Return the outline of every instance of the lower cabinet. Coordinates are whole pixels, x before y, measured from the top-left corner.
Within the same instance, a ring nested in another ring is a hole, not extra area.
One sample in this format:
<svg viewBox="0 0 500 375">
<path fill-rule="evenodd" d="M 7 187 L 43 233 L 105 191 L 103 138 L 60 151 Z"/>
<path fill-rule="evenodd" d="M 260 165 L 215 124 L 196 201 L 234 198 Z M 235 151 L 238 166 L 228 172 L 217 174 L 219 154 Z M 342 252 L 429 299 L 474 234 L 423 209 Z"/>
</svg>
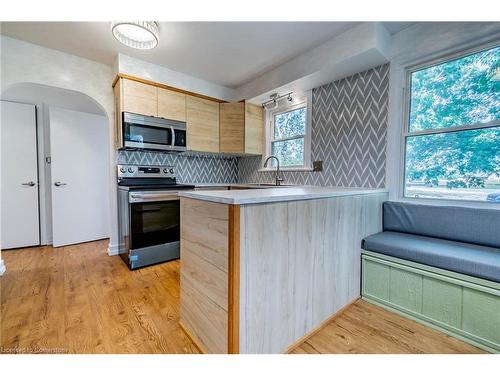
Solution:
<svg viewBox="0 0 500 375">
<path fill-rule="evenodd" d="M 480 347 L 491 352 L 500 352 L 500 284 L 424 265 L 374 253 L 364 251 L 362 257 L 362 295 L 363 299 L 390 309 L 394 311 Z"/>
<path fill-rule="evenodd" d="M 227 205 L 203 201 L 181 198 L 181 267 L 180 323 L 183 328 L 202 351 L 206 353 L 228 353 L 229 313 L 228 282 L 229 284 L 228 265 L 229 254 L 228 245 L 229 211 Z"/>
</svg>

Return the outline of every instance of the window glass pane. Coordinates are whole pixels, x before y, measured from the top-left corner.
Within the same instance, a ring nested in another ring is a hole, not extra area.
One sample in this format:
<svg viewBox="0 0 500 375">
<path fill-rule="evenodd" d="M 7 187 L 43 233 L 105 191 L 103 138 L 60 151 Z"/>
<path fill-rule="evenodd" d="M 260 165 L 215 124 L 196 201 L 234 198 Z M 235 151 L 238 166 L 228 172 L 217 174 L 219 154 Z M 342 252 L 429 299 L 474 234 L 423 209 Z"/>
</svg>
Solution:
<svg viewBox="0 0 500 375">
<path fill-rule="evenodd" d="M 305 107 L 282 113 L 275 116 L 274 135 L 275 139 L 285 138 L 305 134 L 306 118 L 306 109 Z"/>
<path fill-rule="evenodd" d="M 410 132 L 432 129 L 470 125 L 489 122 L 500 119 L 500 46 L 417 71 L 411 74 L 410 111 Z"/>
<path fill-rule="evenodd" d="M 303 166 L 304 162 L 304 138 L 295 139 L 286 141 L 277 141 L 272 143 L 272 155 L 278 157 L 280 161 L 280 166 Z M 275 159 L 272 159 L 272 166 L 275 167 L 276 163 Z"/>
<path fill-rule="evenodd" d="M 409 197 L 454 199 L 500 202 L 500 127 L 408 137 L 406 148 L 405 195 Z"/>
</svg>

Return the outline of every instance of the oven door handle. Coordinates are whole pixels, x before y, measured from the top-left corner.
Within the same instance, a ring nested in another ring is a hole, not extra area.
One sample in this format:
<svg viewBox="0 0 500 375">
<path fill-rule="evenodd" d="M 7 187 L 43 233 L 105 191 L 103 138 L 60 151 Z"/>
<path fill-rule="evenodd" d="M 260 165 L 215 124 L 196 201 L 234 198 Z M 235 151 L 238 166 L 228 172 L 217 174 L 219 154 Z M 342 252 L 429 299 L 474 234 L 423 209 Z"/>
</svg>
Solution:
<svg viewBox="0 0 500 375">
<path fill-rule="evenodd" d="M 140 203 L 149 202 L 170 201 L 179 200 L 178 191 L 172 191 L 168 193 L 129 193 L 129 203 Z"/>
<path fill-rule="evenodd" d="M 134 208 L 134 212 L 144 213 L 153 212 L 161 212 L 161 209 L 159 208 L 144 208 L 140 209 L 138 208 Z"/>
</svg>

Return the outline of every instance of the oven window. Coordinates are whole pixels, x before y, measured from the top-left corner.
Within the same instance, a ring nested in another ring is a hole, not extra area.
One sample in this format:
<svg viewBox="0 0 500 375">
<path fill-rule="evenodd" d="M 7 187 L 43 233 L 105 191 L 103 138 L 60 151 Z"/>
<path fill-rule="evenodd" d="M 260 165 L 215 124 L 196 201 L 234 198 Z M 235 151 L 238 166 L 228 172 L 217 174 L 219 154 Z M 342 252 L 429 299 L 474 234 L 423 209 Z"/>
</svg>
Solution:
<svg viewBox="0 0 500 375">
<path fill-rule="evenodd" d="M 124 137 L 125 141 L 134 142 L 165 145 L 170 145 L 172 141 L 172 134 L 171 129 L 167 128 L 154 127 L 150 126 L 145 126 L 136 124 L 128 123 L 124 123 Z"/>
<path fill-rule="evenodd" d="M 180 237 L 180 215 L 179 200 L 174 201 L 139 203 L 131 203 L 131 249 L 135 249 L 162 244 L 166 243 L 179 241 Z"/>
</svg>

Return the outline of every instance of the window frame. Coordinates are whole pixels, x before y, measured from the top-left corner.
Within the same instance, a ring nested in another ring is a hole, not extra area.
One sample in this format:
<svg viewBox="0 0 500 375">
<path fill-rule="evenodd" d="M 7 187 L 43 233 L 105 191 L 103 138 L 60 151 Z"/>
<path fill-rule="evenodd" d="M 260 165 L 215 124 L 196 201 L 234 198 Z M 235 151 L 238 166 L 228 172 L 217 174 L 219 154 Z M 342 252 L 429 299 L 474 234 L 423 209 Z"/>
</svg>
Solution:
<svg viewBox="0 0 500 375">
<path fill-rule="evenodd" d="M 272 166 L 272 162 L 268 164 L 268 167 L 264 168 L 264 163 L 267 158 L 272 155 L 272 143 L 279 141 L 283 141 L 304 138 L 304 161 L 303 165 L 289 166 L 280 165 L 280 170 L 287 171 L 312 171 L 311 158 L 311 120 L 312 116 L 311 112 L 312 94 L 311 89 L 302 96 L 295 98 L 294 97 L 292 102 L 289 102 L 285 99 L 280 102 L 277 108 L 271 109 L 264 108 L 265 116 L 265 146 L 260 169 L 259 172 L 275 171 L 276 167 Z M 303 135 L 275 139 L 274 134 L 274 120 L 277 115 L 295 110 L 300 108 L 306 108 L 306 115 L 305 134 Z"/>
<path fill-rule="evenodd" d="M 499 42 L 489 43 L 459 51 L 412 65 L 408 66 L 404 69 L 403 102 L 403 115 L 401 132 L 400 169 L 399 187 L 400 191 L 399 198 L 402 200 L 411 200 L 421 202 L 438 202 L 459 204 L 461 203 L 483 205 L 500 205 L 496 202 L 487 202 L 476 200 L 426 197 L 422 198 L 414 197 L 406 195 L 406 151 L 408 138 L 419 136 L 467 131 L 500 127 L 500 120 L 496 120 L 486 123 L 478 123 L 447 128 L 431 129 L 410 132 L 410 125 L 411 95 L 411 79 L 414 72 L 428 68 L 485 51 L 491 49 L 500 47 Z"/>
</svg>

